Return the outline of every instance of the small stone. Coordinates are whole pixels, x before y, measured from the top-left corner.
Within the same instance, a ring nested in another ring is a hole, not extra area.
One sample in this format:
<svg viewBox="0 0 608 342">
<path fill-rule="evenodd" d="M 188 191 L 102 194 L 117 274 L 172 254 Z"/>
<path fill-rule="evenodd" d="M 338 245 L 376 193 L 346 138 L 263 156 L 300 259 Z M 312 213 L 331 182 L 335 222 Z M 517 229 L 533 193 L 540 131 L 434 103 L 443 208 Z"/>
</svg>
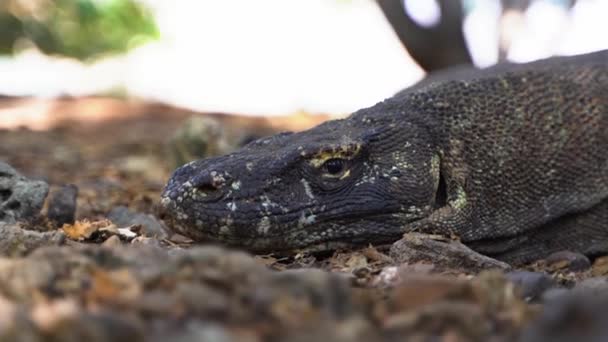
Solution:
<svg viewBox="0 0 608 342">
<path fill-rule="evenodd" d="M 527 301 L 535 301 L 541 298 L 544 292 L 549 289 L 556 286 L 556 284 L 550 276 L 544 273 L 525 271 L 515 271 L 506 273 L 506 278 L 518 287 L 523 298 Z"/>
<path fill-rule="evenodd" d="M 602 256 L 604 257 L 600 257 L 596 258 L 593 264 L 591 272 L 593 276 L 598 276 L 607 275 L 608 273 L 608 256 Z"/>
<path fill-rule="evenodd" d="M 427 262 L 432 264 L 437 267 L 463 270 L 469 272 L 477 272 L 487 269 L 500 269 L 505 270 L 510 269 L 509 265 L 505 263 L 478 253 L 458 241 L 455 241 L 433 235 L 418 233 L 406 233 L 402 239 L 394 243 L 390 250 L 390 256 L 398 263 L 406 263 L 411 264 L 421 262 Z"/>
<path fill-rule="evenodd" d="M 234 336 L 228 328 L 220 324 L 192 319 L 184 323 L 181 329 L 173 331 L 168 335 L 155 340 L 158 341 L 173 341 L 184 342 L 207 341 L 227 342 L 228 341 L 237 341 L 242 340 L 237 338 L 239 335 Z M 245 341 L 258 341 L 259 339 L 253 337 L 249 339 L 241 339 Z"/>
<path fill-rule="evenodd" d="M 564 288 L 549 288 L 541 295 L 541 299 L 543 303 L 545 303 L 549 301 L 558 300 L 562 298 L 564 296 L 566 296 L 572 292 L 568 289 Z"/>
<path fill-rule="evenodd" d="M 157 247 L 161 247 L 162 246 L 160 242 L 157 238 L 153 238 L 141 236 L 136 236 L 131 242 L 131 244 L 136 245 L 152 245 Z"/>
<path fill-rule="evenodd" d="M 583 295 L 572 293 L 546 303 L 539 317 L 526 325 L 518 340 L 523 342 L 548 341 L 555 341 L 559 342 L 564 341 L 608 341 L 608 317 L 606 308 L 608 307 L 608 296 L 595 296 Z"/>
<path fill-rule="evenodd" d="M 582 254 L 569 251 L 561 251 L 559 252 L 553 253 L 546 258 L 546 262 L 548 267 L 552 270 L 566 270 L 575 272 L 582 271 L 588 269 L 591 265 L 590 260 L 586 256 Z"/>
<path fill-rule="evenodd" d="M 14 223 L 14 222 L 26 219 L 31 219 L 39 214 L 48 193 L 48 185 L 44 181 L 30 180 L 21 175 L 8 164 L 0 162 L 0 222 Z"/>
<path fill-rule="evenodd" d="M 263 287 L 256 289 L 254 297 L 256 301 L 255 305 L 259 307 L 268 305 L 272 310 L 271 315 L 284 322 L 299 320 L 298 315 L 314 312 L 327 318 L 343 319 L 352 314 L 354 304 L 350 284 L 351 282 L 347 275 L 327 272 L 316 269 L 304 268 L 270 273 L 269 282 Z"/>
<path fill-rule="evenodd" d="M 122 244 L 122 243 L 119 237 L 115 235 L 112 235 L 102 243 L 103 246 L 112 247 L 117 246 Z"/>
<path fill-rule="evenodd" d="M 189 244 L 193 242 L 193 240 L 180 234 L 175 233 L 170 236 L 169 240 L 174 243 L 181 244 Z"/>
<path fill-rule="evenodd" d="M 23 229 L 15 224 L 7 224 L 0 222 L 0 251 L 0 255 L 5 256 L 20 256 L 25 255 L 42 246 L 46 246 L 61 245 L 65 243 L 66 236 L 62 231 L 40 232 Z"/>
<path fill-rule="evenodd" d="M 391 292 L 390 304 L 394 311 L 402 311 L 417 310 L 425 306 L 442 301 L 448 298 L 458 297 L 462 296 L 461 300 L 469 300 L 472 298 L 464 298 L 471 295 L 470 288 L 470 283 L 461 279 L 438 275 L 425 275 L 414 274 L 401 277 L 400 281 Z"/>
<path fill-rule="evenodd" d="M 62 227 L 65 224 L 73 224 L 75 221 L 76 205 L 76 201 L 78 193 L 78 186 L 71 184 L 63 186 L 55 191 L 52 191 L 49 197 L 47 215 L 49 219 L 55 222 L 56 226 Z"/>
<path fill-rule="evenodd" d="M 348 259 L 347 258 L 344 264 L 345 268 L 345 270 L 344 271 L 352 273 L 355 269 L 359 269 L 364 268 L 368 266 L 367 258 L 363 255 L 360 253 L 352 253 Z"/>
<path fill-rule="evenodd" d="M 112 209 L 108 215 L 108 219 L 118 226 L 123 227 L 127 227 L 137 225 L 141 225 L 144 235 L 155 237 L 162 239 L 168 237 L 167 229 L 165 228 L 163 224 L 152 215 L 130 211 L 126 206 L 117 206 Z"/>
<path fill-rule="evenodd" d="M 589 295 L 608 294 L 608 277 L 591 277 L 578 282 L 575 286 L 572 291 L 576 293 L 584 294 Z"/>
<path fill-rule="evenodd" d="M 117 233 L 117 235 L 121 237 L 125 240 L 129 241 L 133 239 L 138 236 L 137 233 L 133 232 L 131 229 L 131 227 L 127 228 L 118 228 L 116 229 Z"/>
</svg>

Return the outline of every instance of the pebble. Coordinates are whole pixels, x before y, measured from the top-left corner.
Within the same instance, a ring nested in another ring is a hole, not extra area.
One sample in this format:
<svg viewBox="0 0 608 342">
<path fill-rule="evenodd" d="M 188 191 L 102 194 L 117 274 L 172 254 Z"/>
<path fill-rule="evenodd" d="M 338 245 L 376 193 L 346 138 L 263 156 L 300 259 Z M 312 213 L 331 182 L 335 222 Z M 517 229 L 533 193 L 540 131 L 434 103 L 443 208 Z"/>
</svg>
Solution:
<svg viewBox="0 0 608 342">
<path fill-rule="evenodd" d="M 565 270 L 576 272 L 585 270 L 591 267 L 591 262 L 584 254 L 568 251 L 561 251 L 559 252 L 553 253 L 546 258 L 547 266 L 554 270 L 561 269 L 567 269 Z"/>
<path fill-rule="evenodd" d="M 463 270 L 469 272 L 477 272 L 489 269 L 497 269 L 506 270 L 510 269 L 510 265 L 495 259 L 486 256 L 476 252 L 459 241 L 455 241 L 439 236 L 420 233 L 405 233 L 403 238 L 392 245 L 390 251 L 390 257 L 398 263 L 414 264 L 420 262 L 429 263 L 439 268 L 454 269 Z"/>
<path fill-rule="evenodd" d="M 539 317 L 528 324 L 520 336 L 519 341 L 525 342 L 546 341 L 558 342 L 575 341 L 595 341 L 599 342 L 608 340 L 608 296 L 594 296 L 571 293 L 560 296 L 546 303 Z"/>
<path fill-rule="evenodd" d="M 608 273 L 608 256 L 603 256 L 595 259 L 592 268 L 591 272 L 593 276 L 598 276 L 607 275 Z"/>
<path fill-rule="evenodd" d="M 143 234 L 147 236 L 153 236 L 159 239 L 163 239 L 168 237 L 167 228 L 157 219 L 152 215 L 130 211 L 126 206 L 117 206 L 111 210 L 107 217 L 116 225 L 122 227 L 127 227 L 135 225 L 142 225 Z"/>
<path fill-rule="evenodd" d="M 59 228 L 65 224 L 72 224 L 75 222 L 75 218 L 78 190 L 78 186 L 71 184 L 67 184 L 56 190 L 51 192 L 48 202 L 48 208 L 47 215 L 49 219 L 55 222 Z"/>
<path fill-rule="evenodd" d="M 540 299 L 545 291 L 556 286 L 555 281 L 547 274 L 538 272 L 522 271 L 513 271 L 505 274 L 506 278 L 517 286 L 523 298 L 527 301 L 535 301 Z"/>
<path fill-rule="evenodd" d="M 572 290 L 574 292 L 579 294 L 590 295 L 595 295 L 604 294 L 608 295 L 608 277 L 591 277 L 578 282 Z"/>
<path fill-rule="evenodd" d="M 43 181 L 27 179 L 6 163 L 0 162 L 0 222 L 14 223 L 21 220 L 33 218 L 39 214 L 48 193 L 48 184 Z"/>
<path fill-rule="evenodd" d="M 112 247 L 117 246 L 122 244 L 122 243 L 119 237 L 115 235 L 112 235 L 102 243 L 103 246 Z"/>
<path fill-rule="evenodd" d="M 2 237 L 0 240 L 0 256 L 10 256 L 12 257 L 25 255 L 43 246 L 52 246 L 63 245 L 65 242 L 65 234 L 61 231 L 41 232 L 23 229 L 17 224 L 9 224 L 0 222 L 0 236 Z"/>
<path fill-rule="evenodd" d="M 547 289 L 541 296 L 541 299 L 543 303 L 545 303 L 551 301 L 561 299 L 563 295 L 564 296 L 569 295 L 572 291 L 566 288 L 549 288 L 551 289 Z"/>
<path fill-rule="evenodd" d="M 136 245 L 152 245 L 157 247 L 161 247 L 162 245 L 159 239 L 146 237 L 142 236 L 136 236 L 131 242 L 131 244 Z"/>
</svg>

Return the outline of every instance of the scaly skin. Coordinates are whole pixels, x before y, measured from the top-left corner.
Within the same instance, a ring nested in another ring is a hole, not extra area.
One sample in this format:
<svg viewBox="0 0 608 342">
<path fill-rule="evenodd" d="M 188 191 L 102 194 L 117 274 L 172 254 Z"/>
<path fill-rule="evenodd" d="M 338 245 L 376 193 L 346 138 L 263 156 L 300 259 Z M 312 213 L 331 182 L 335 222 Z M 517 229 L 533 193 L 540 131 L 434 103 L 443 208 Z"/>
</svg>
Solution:
<svg viewBox="0 0 608 342">
<path fill-rule="evenodd" d="M 528 64 L 500 66 L 482 71 L 474 71 L 413 87 L 369 108 L 359 110 L 346 119 L 331 121 L 304 132 L 281 134 L 256 141 L 229 155 L 192 162 L 176 170 L 163 193 L 161 202 L 173 227 L 196 240 L 214 240 L 260 252 L 300 249 L 321 250 L 356 244 L 379 244 L 397 240 L 406 231 L 416 231 L 455 235 L 478 251 L 512 262 L 528 261 L 558 250 L 567 249 L 590 254 L 608 251 L 608 51 L 580 56 L 553 58 Z"/>
</svg>

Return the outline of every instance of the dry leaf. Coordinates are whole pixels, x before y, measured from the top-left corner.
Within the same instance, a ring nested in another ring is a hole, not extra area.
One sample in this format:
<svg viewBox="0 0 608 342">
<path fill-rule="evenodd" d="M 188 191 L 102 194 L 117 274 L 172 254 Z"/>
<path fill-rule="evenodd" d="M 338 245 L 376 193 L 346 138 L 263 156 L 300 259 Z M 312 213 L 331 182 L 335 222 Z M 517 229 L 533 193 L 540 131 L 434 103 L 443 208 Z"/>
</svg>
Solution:
<svg viewBox="0 0 608 342">
<path fill-rule="evenodd" d="M 64 224 L 62 228 L 67 237 L 73 240 L 80 241 L 86 240 L 90 239 L 93 234 L 103 228 L 106 229 L 110 229 L 110 227 L 116 227 L 108 220 L 103 220 L 92 222 L 85 219 L 77 221 L 73 224 Z"/>
</svg>

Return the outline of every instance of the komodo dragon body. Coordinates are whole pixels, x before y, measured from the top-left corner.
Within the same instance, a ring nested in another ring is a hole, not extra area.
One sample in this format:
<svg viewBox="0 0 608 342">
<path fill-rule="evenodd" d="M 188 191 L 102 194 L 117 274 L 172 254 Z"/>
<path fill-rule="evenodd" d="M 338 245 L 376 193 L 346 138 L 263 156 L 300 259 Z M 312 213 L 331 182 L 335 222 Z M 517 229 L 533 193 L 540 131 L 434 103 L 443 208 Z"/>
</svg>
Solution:
<svg viewBox="0 0 608 342">
<path fill-rule="evenodd" d="M 416 231 L 456 236 L 475 250 L 514 263 L 526 262 L 560 250 L 569 250 L 589 254 L 608 253 L 608 50 L 585 55 L 552 58 L 531 63 L 503 65 L 440 81 L 433 81 L 413 87 L 371 107 L 359 110 L 346 119 L 330 121 L 300 133 L 284 133 L 258 140 L 229 155 L 192 162 L 176 170 L 167 185 L 161 202 L 172 226 L 180 232 L 197 240 L 212 240 L 261 252 L 299 249 L 322 250 L 357 244 L 380 244 L 395 241 L 405 232 Z"/>
</svg>

